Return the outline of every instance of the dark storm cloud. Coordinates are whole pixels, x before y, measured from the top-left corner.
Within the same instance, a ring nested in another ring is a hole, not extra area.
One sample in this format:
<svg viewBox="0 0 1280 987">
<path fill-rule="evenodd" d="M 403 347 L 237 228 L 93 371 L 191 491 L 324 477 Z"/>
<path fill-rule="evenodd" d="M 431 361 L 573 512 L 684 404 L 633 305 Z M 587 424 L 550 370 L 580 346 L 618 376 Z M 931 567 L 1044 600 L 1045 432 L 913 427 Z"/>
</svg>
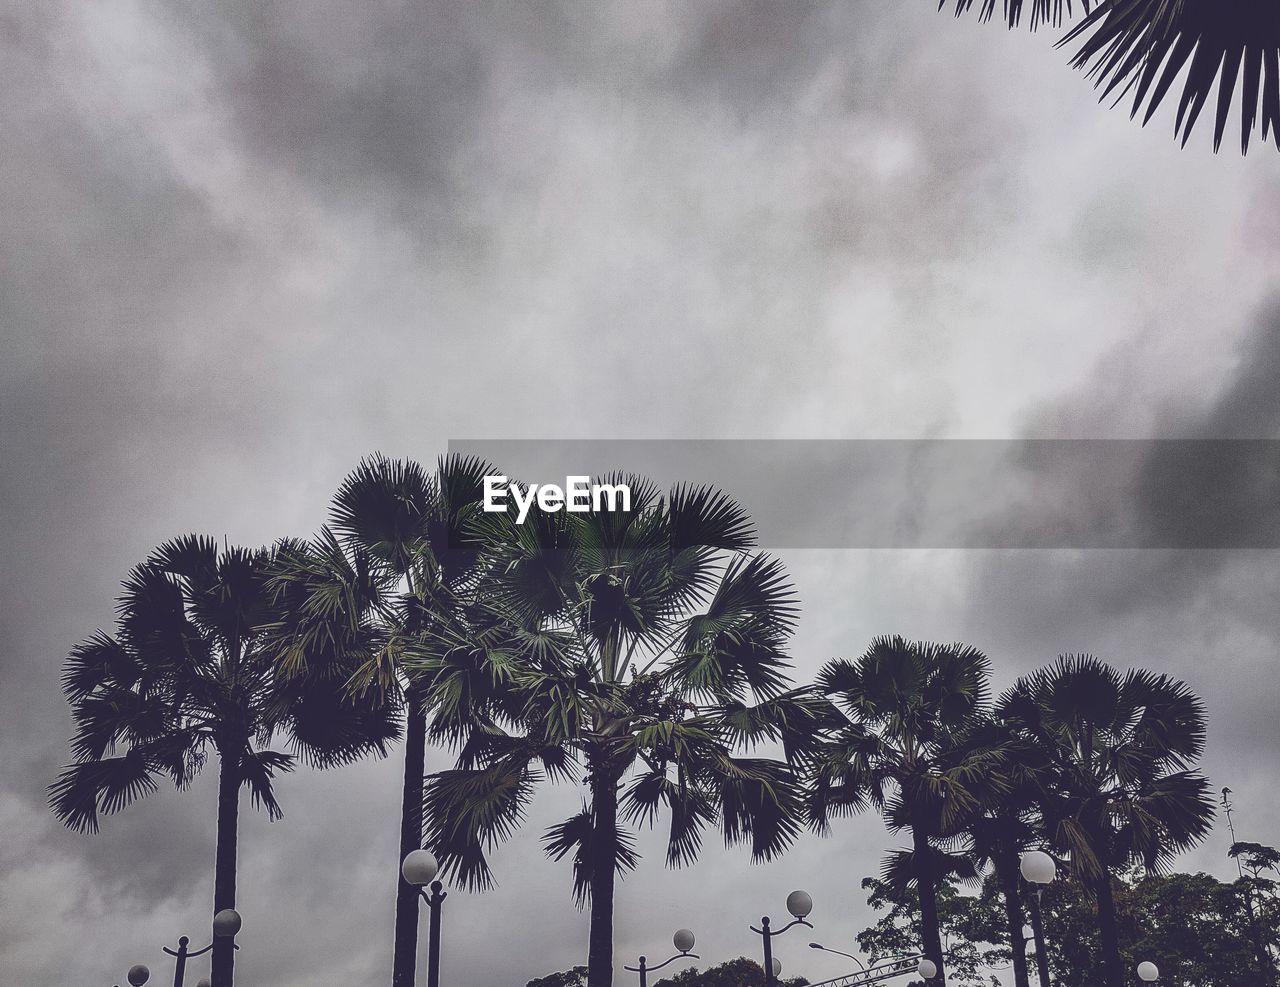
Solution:
<svg viewBox="0 0 1280 987">
<path fill-rule="evenodd" d="M 1118 391 L 1167 401 L 1133 436 L 1217 437 L 1262 414 L 1276 353 L 1261 342 L 1237 375 L 1210 359 L 1273 282 L 1276 257 L 1265 222 L 1243 235 L 1233 217 L 1271 215 L 1272 161 L 1196 157 L 1097 109 L 1085 84 L 1047 56 L 1045 43 L 937 16 L 929 3 L 360 4 L 14 3 L 0 8 L 0 211 L 7 223 L 0 259 L 0 524 L 0 730 L 4 753 L 0 809 L 0 982 L 105 983 L 142 957 L 162 976 L 159 945 L 207 927 L 212 776 L 109 818 L 96 838 L 66 833 L 42 804 L 71 727 L 55 676 L 66 648 L 110 619 L 120 577 L 160 540 L 191 529 L 249 544 L 314 530 L 343 471 L 374 448 L 431 461 L 457 436 L 942 437 L 1016 435 L 1046 395 L 1078 396 L 1093 363 L 1127 339 L 1143 357 Z M 1175 597 L 1134 595 L 1145 577 L 1166 584 L 1165 560 L 1150 552 L 1087 567 L 1027 551 L 984 569 L 959 552 L 788 554 L 807 610 L 795 651 L 800 678 L 886 629 L 989 644 L 1004 676 L 1082 645 L 1186 673 L 1214 654 L 1215 763 L 1274 748 L 1258 674 L 1280 635 L 1264 561 L 1238 553 Z M 376 980 L 386 968 L 397 790 L 395 760 L 283 779 L 284 823 L 246 813 L 241 860 L 245 975 L 266 987 Z M 819 902 L 821 930 L 848 943 L 867 915 L 856 883 L 895 839 L 864 817 L 764 868 L 713 846 L 690 872 L 666 872 L 655 838 L 643 837 L 647 861 L 619 889 L 619 962 L 666 942 L 670 923 L 695 925 L 705 957 L 730 957 L 754 948 L 745 924 L 805 883 Z M 451 895 L 446 974 L 503 987 L 582 960 L 586 923 L 571 909 L 566 869 L 542 857 L 537 835 L 579 802 L 569 785 L 539 799 L 523 832 L 498 854 L 499 891 Z M 1191 359 L 1220 400 L 1207 412 L 1176 374 Z M 795 972 L 840 973 L 801 947 L 783 958 Z M 1260 756 L 1250 813 L 1265 819 L 1268 759 Z M 1161 321 L 1163 350 L 1136 335 L 1147 320 Z M 938 507 L 904 497 L 907 522 Z M 867 492 L 903 496 L 887 475 Z M 1112 436 L 1110 408 L 1093 436 Z M 778 491 L 777 509 L 805 492 Z"/>
<path fill-rule="evenodd" d="M 356 198 L 358 206 L 381 206 L 408 212 L 423 229 L 441 221 L 458 222 L 451 186 L 458 153 L 473 129 L 491 65 L 487 50 L 504 40 L 467 5 L 429 2 L 390 5 L 331 3 L 307 6 L 305 17 L 296 6 L 284 3 L 203 5 L 170 4 L 169 15 L 176 30 L 193 33 L 211 66 L 244 146 L 267 163 L 314 184 L 319 194 L 335 198 Z"/>
</svg>

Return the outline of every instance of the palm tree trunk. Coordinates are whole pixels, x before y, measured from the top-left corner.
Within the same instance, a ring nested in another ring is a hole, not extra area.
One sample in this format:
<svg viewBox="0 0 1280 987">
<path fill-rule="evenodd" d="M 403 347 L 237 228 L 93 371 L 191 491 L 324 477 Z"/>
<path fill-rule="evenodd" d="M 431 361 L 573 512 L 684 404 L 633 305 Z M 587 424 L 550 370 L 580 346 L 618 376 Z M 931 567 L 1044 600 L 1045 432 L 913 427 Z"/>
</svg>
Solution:
<svg viewBox="0 0 1280 987">
<path fill-rule="evenodd" d="M 613 921 L 617 847 L 617 778 L 607 766 L 601 766 L 591 775 L 592 812 L 593 822 L 591 856 L 589 863 L 590 897 L 590 919 L 587 987 L 613 987 Z"/>
<path fill-rule="evenodd" d="M 1000 885 L 1004 901 L 1007 927 L 1011 949 L 1015 987 L 1030 987 L 1024 940 L 1022 933 L 1024 921 L 1019 889 L 1019 862 L 1017 850 L 1011 842 L 1005 842 L 1000 848 L 994 861 L 997 879 Z"/>
<path fill-rule="evenodd" d="M 921 914 L 922 936 L 922 946 L 925 956 L 936 964 L 937 969 L 936 976 L 925 983 L 945 985 L 945 975 L 942 946 L 936 900 L 936 892 L 931 843 L 922 827 L 912 826 L 915 869 Z"/>
<path fill-rule="evenodd" d="M 238 754 L 222 754 L 220 758 L 213 913 L 235 907 L 238 827 L 238 802 L 241 780 Z M 213 987 L 233 987 L 234 937 L 215 937 L 211 954 L 211 979 Z"/>
<path fill-rule="evenodd" d="M 410 689 L 407 698 L 408 713 L 407 717 L 402 795 L 399 855 L 396 862 L 397 888 L 395 915 L 392 983 L 393 987 L 414 987 L 416 964 L 420 897 L 418 889 L 406 882 L 400 872 L 400 865 L 406 855 L 422 847 L 422 833 L 426 743 L 426 717 L 416 690 Z"/>
<path fill-rule="evenodd" d="M 1124 968 L 1119 945 L 1118 925 L 1112 888 L 1110 872 L 1104 870 L 1102 877 L 1093 883 L 1098 906 L 1099 940 L 1101 955 L 1104 987 L 1124 987 Z"/>
</svg>

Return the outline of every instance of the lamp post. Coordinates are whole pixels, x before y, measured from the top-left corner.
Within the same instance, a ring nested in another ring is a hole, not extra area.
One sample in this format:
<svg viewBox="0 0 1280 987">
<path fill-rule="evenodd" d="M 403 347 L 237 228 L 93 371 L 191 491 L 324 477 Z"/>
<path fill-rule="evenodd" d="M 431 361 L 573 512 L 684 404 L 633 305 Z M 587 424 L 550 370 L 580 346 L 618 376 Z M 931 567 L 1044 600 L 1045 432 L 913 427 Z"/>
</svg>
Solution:
<svg viewBox="0 0 1280 987">
<path fill-rule="evenodd" d="M 176 958 L 173 987 L 184 987 L 186 961 L 190 958 L 198 957 L 212 950 L 214 942 L 201 949 L 193 951 L 188 949 L 190 939 L 184 935 L 179 938 L 177 951 L 166 946 L 162 947 L 164 952 Z M 242 920 L 238 912 L 233 909 L 225 909 L 215 914 L 213 922 L 213 936 L 215 942 L 218 938 L 235 937 L 242 925 Z M 196 985 L 204 984 L 208 987 L 209 981 L 203 980 Z M 232 946 L 233 950 L 238 950 L 239 946 L 233 942 Z"/>
<path fill-rule="evenodd" d="M 174 981 L 174 987 L 184 987 L 186 961 L 209 952 L 213 947 L 213 943 L 201 949 L 193 951 L 189 950 L 190 938 L 184 935 L 179 938 L 177 951 L 164 945 L 163 951 L 176 958 Z M 215 915 L 213 921 L 213 933 L 214 939 L 229 937 L 233 939 L 242 926 L 242 920 L 238 912 L 233 909 L 224 909 Z M 150 979 L 150 969 L 144 965 L 139 964 L 130 968 L 127 975 L 128 983 L 133 987 L 141 987 Z M 196 987 L 210 987 L 210 980 L 201 978 Z M 237 951 L 240 947 L 233 942 L 231 947 Z"/>
<path fill-rule="evenodd" d="M 1148 961 L 1142 961 L 1137 966 L 1137 973 L 1140 979 L 1144 982 L 1150 983 L 1158 981 L 1159 971 L 1155 963 Z"/>
<path fill-rule="evenodd" d="M 812 929 L 814 927 L 806 920 L 813 907 L 812 898 L 806 891 L 796 890 L 789 895 L 786 901 L 786 906 L 793 919 L 789 924 L 775 931 L 770 928 L 770 919 L 766 916 L 761 919 L 762 928 L 750 927 L 752 931 L 762 936 L 763 942 L 765 981 L 765 987 L 770 987 L 777 982 L 777 978 L 781 970 L 781 963 L 773 958 L 771 939 L 798 925 L 803 925 Z"/>
<path fill-rule="evenodd" d="M 1020 860 L 1020 872 L 1025 881 L 1033 887 L 1033 892 L 1028 898 L 1032 934 L 1034 941 L 1037 972 L 1042 987 L 1050 987 L 1048 964 L 1044 935 L 1041 907 L 1041 896 L 1043 888 L 1052 882 L 1056 876 L 1056 864 L 1050 855 L 1040 850 L 1032 850 L 1022 854 Z"/>
<path fill-rule="evenodd" d="M 439 987 L 441 906 L 447 894 L 441 882 L 434 879 L 439 869 L 436 858 L 424 848 L 410 852 L 402 861 L 401 872 L 405 881 L 416 889 L 428 906 L 430 914 L 428 956 L 428 987 Z M 425 889 L 430 886 L 430 895 Z"/>
<path fill-rule="evenodd" d="M 686 958 L 700 959 L 699 955 L 691 953 L 695 940 L 693 932 L 687 929 L 680 929 L 673 935 L 673 943 L 678 952 L 667 960 L 655 966 L 647 966 L 646 956 L 640 955 L 637 967 L 624 966 L 626 970 L 639 973 L 639 987 L 648 987 L 647 973 L 662 968 L 679 959 Z"/>
<path fill-rule="evenodd" d="M 808 945 L 813 949 L 824 951 L 840 955 L 853 960 L 859 965 L 860 970 L 866 970 L 865 964 L 856 955 L 828 947 L 816 942 L 812 942 Z"/>
</svg>

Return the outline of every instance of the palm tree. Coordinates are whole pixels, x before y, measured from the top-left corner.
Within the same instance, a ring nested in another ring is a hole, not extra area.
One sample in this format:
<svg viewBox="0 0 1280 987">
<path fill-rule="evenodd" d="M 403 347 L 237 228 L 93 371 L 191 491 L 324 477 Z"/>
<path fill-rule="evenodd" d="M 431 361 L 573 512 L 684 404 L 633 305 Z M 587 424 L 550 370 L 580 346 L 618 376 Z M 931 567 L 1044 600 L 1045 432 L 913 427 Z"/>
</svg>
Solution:
<svg viewBox="0 0 1280 987">
<path fill-rule="evenodd" d="M 653 825 L 664 808 L 670 815 L 667 862 L 675 867 L 696 858 L 705 829 L 717 821 L 727 844 L 749 842 L 755 860 L 779 854 L 798 833 L 799 795 L 788 765 L 776 759 L 745 756 L 742 748 L 773 740 L 794 758 L 818 724 L 822 706 L 807 694 L 787 691 L 785 647 L 797 613 L 795 596 L 778 561 L 751 552 L 755 532 L 743 509 L 718 490 L 678 486 L 665 497 L 641 478 L 614 476 L 604 481 L 629 485 L 631 510 L 588 514 L 540 513 L 517 525 L 509 515 L 485 515 L 485 538 L 497 579 L 491 605 L 499 623 L 481 640 L 462 634 L 443 636 L 429 672 L 447 666 L 455 650 L 482 649 L 504 693 L 520 704 L 485 708 L 456 768 L 433 776 L 425 801 L 432 850 L 464 885 L 483 888 L 492 881 L 485 850 L 514 831 L 536 784 L 544 777 L 563 778 L 579 765 L 586 789 L 581 810 L 545 834 L 546 851 L 554 858 L 572 857 L 576 901 L 590 910 L 588 977 L 589 987 L 611 987 L 613 975 L 613 913 L 616 876 L 637 864 L 633 838 L 623 824 Z"/>
<path fill-rule="evenodd" d="M 343 481 L 333 500 L 329 524 L 312 540 L 281 556 L 270 581 L 280 617 L 270 631 L 270 648 L 284 678 L 304 677 L 339 654 L 345 667 L 358 666 L 348 685 L 353 694 L 385 697 L 406 708 L 405 751 L 402 785 L 392 976 L 393 987 L 413 987 L 419 918 L 419 894 L 399 873 L 400 859 L 423 845 L 422 810 L 427 742 L 455 737 L 470 705 L 457 703 L 445 714 L 430 715 L 425 702 L 428 684 L 421 670 L 407 674 L 405 656 L 420 651 L 442 622 L 462 620 L 481 583 L 482 562 L 465 530 L 483 495 L 483 477 L 494 470 L 474 457 L 442 457 L 433 473 L 416 463 L 375 455 L 361 462 Z"/>
<path fill-rule="evenodd" d="M 1206 780 L 1190 767 L 1200 757 L 1206 737 L 1203 703 L 1180 681 L 1140 669 L 1123 674 L 1095 657 L 1066 655 L 1051 666 L 1019 680 L 998 702 L 996 715 L 1013 726 L 1047 755 L 1050 778 L 1041 802 L 1047 838 L 1067 857 L 1069 870 L 1094 894 L 1098 906 L 1099 938 L 1105 987 L 1123 987 L 1124 979 L 1112 885 L 1113 873 L 1136 861 L 1152 872 L 1161 869 L 1176 853 L 1199 842 L 1209 831 L 1214 811 Z"/>
<path fill-rule="evenodd" d="M 1023 851 L 1040 847 L 1043 841 L 1039 831 L 1039 801 L 1045 782 L 1046 759 L 1036 746 L 995 720 L 990 720 L 974 733 L 972 740 L 981 750 L 999 750 L 1000 759 L 975 789 L 983 808 L 968 819 L 964 831 L 968 854 L 976 866 L 991 865 L 1004 903 L 1007 934 L 1010 945 L 1015 987 L 1029 987 L 1029 973 L 1023 942 L 1024 915 L 1020 885 L 1020 859 Z M 1041 980 L 1047 986 L 1046 957 L 1039 954 Z"/>
<path fill-rule="evenodd" d="M 999 783 L 989 775 L 1000 753 L 969 742 L 988 704 L 989 661 L 980 651 L 962 644 L 945 645 L 907 641 L 900 637 L 880 637 L 854 662 L 836 658 L 819 672 L 818 687 L 839 709 L 843 721 L 828 732 L 814 758 L 809 813 L 811 825 L 825 833 L 832 818 L 873 807 L 881 812 L 891 830 L 911 829 L 912 847 L 909 859 L 920 900 L 924 953 L 937 965 L 936 984 L 946 983 L 936 900 L 940 865 L 967 820 L 980 808 L 979 787 Z"/>
<path fill-rule="evenodd" d="M 342 685 L 353 669 L 332 664 L 292 683 L 280 683 L 263 649 L 261 627 L 272 615 L 266 576 L 276 556 L 294 547 L 283 543 L 274 550 L 219 549 L 211 538 L 188 536 L 166 543 L 127 576 L 119 603 L 116 634 L 97 633 L 75 648 L 66 660 L 63 682 L 77 728 L 71 744 L 74 761 L 50 788 L 51 808 L 71 829 L 97 831 L 100 813 L 111 813 L 158 789 L 157 777 L 168 775 L 181 790 L 191 782 L 212 752 L 219 762 L 214 912 L 235 906 L 239 793 L 247 786 L 254 802 L 276 819 L 282 814 L 273 789 L 276 773 L 292 770 L 298 758 L 323 768 L 384 750 L 397 733 L 393 712 L 385 706 L 358 702 L 348 697 Z M 231 939 L 216 939 L 212 956 L 214 985 L 230 987 L 234 955 Z M 295 753 L 269 749 L 277 732 L 285 736 Z"/>
<path fill-rule="evenodd" d="M 1117 103 L 1132 92 L 1131 117 L 1143 111 L 1144 126 L 1170 91 L 1180 72 L 1186 69 L 1174 127 L 1184 146 L 1216 82 L 1214 149 L 1219 149 L 1232 110 L 1237 80 L 1240 84 L 1239 110 L 1242 152 L 1246 152 L 1253 129 L 1260 123 L 1264 142 L 1270 136 L 1280 148 L 1280 11 L 1275 4 L 1256 0 L 1093 0 L 1082 0 L 1083 16 L 1058 45 L 1081 42 L 1071 64 L 1088 73 L 1105 98 L 1115 94 Z M 1074 13 L 1070 0 L 1005 0 L 1004 11 L 1010 27 L 1016 26 L 1027 13 L 1033 29 L 1041 23 L 1060 24 Z M 985 20 L 994 14 L 995 0 L 982 0 L 978 15 Z M 973 8 L 976 0 L 954 0 L 957 15 Z"/>
</svg>

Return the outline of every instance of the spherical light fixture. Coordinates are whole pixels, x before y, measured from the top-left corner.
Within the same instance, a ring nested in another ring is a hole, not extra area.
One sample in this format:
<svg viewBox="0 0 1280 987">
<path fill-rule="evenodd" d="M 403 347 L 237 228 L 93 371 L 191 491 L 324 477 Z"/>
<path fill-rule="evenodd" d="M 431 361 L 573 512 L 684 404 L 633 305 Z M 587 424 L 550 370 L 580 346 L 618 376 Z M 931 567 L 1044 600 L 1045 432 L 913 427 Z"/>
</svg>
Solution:
<svg viewBox="0 0 1280 987">
<path fill-rule="evenodd" d="M 430 852 L 424 849 L 420 849 L 411 852 L 404 858 L 401 869 L 403 878 L 408 884 L 419 887 L 424 887 L 430 884 L 435 878 L 439 870 L 438 862 Z"/>
<path fill-rule="evenodd" d="M 781 975 L 782 969 L 782 962 L 776 957 L 772 957 L 772 973 L 775 978 Z"/>
<path fill-rule="evenodd" d="M 812 912 L 813 904 L 811 896 L 803 890 L 796 890 L 789 894 L 786 901 L 786 906 L 791 915 L 798 919 L 803 919 Z"/>
<path fill-rule="evenodd" d="M 683 953 L 687 953 L 693 949 L 695 942 L 695 937 L 693 932 L 688 929 L 680 929 L 673 935 L 673 943 L 678 952 Z"/>
<path fill-rule="evenodd" d="M 1143 961 L 1137 965 L 1137 973 L 1140 979 L 1145 982 L 1156 982 L 1159 976 L 1159 971 L 1157 965 L 1149 961 Z"/>
<path fill-rule="evenodd" d="M 1032 850 L 1022 854 L 1020 862 L 1020 870 L 1023 877 L 1030 883 L 1040 885 L 1046 885 L 1052 882 L 1056 876 L 1056 864 L 1050 855 L 1040 850 Z"/>
<path fill-rule="evenodd" d="M 149 968 L 141 963 L 130 968 L 127 973 L 127 977 L 128 983 L 134 987 L 141 987 L 149 981 L 150 973 Z"/>
<path fill-rule="evenodd" d="M 216 913 L 213 919 L 213 936 L 220 938 L 234 937 L 240 930 L 242 926 L 242 918 L 235 909 L 227 908 Z"/>
<path fill-rule="evenodd" d="M 922 958 L 917 965 L 917 974 L 925 980 L 929 980 L 933 978 L 937 975 L 937 966 L 933 961 L 927 958 Z"/>
</svg>

